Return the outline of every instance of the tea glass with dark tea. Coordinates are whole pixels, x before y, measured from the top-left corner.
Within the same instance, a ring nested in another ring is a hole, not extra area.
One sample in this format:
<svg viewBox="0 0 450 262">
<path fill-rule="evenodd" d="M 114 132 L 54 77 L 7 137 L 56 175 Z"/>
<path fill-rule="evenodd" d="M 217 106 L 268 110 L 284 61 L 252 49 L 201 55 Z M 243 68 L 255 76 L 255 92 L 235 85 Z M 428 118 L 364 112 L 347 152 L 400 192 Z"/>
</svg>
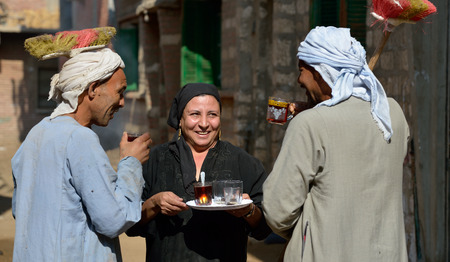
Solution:
<svg viewBox="0 0 450 262">
<path fill-rule="evenodd" d="M 194 187 L 195 201 L 196 205 L 211 205 L 212 201 L 212 186 L 211 182 L 206 182 L 202 183 L 200 182 L 196 182 L 198 183 L 194 183 Z"/>
<path fill-rule="evenodd" d="M 284 125 L 291 117 L 289 114 L 289 106 L 290 102 L 285 99 L 271 96 L 268 100 L 267 116 L 267 120 L 268 122 L 273 124 Z"/>
<path fill-rule="evenodd" d="M 138 137 L 142 135 L 141 133 L 133 133 L 127 132 L 128 140 L 127 138 L 128 142 L 132 142 L 133 141 Z"/>
</svg>

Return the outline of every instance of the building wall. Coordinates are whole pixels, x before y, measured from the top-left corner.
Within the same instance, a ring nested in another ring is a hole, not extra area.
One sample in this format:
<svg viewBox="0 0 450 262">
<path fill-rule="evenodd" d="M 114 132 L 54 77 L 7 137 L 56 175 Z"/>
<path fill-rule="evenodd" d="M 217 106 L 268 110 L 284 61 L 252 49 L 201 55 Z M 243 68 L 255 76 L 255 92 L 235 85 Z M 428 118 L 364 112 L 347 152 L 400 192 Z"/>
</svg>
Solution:
<svg viewBox="0 0 450 262">
<path fill-rule="evenodd" d="M 287 98 L 293 101 L 306 100 L 305 95 L 297 83 L 297 60 L 295 55 L 299 41 L 304 37 L 309 30 L 309 25 L 304 18 L 309 11 L 309 5 L 307 1 L 237 1 L 238 7 L 236 11 L 238 25 L 235 29 L 239 39 L 237 46 L 238 80 L 238 88 L 235 92 L 236 106 L 235 105 L 236 131 L 238 136 L 237 145 L 244 148 L 250 153 L 262 160 L 267 170 L 270 170 L 279 151 L 286 127 L 268 124 L 266 120 L 267 100 L 271 95 Z"/>
<path fill-rule="evenodd" d="M 26 86 L 24 82 L 24 73 L 25 67 L 24 62 L 26 55 L 22 50 L 17 50 L 16 46 L 23 43 L 23 37 L 17 37 L 13 38 L 17 34 L 8 34 L 9 42 L 8 46 L 4 41 L 0 46 L 0 52 L 1 56 L 0 63 L 0 91 L 0 97 L 3 102 L 0 106 L 0 156 L 2 159 L 7 158 L 11 159 L 12 153 L 17 149 L 20 144 L 21 131 L 24 124 L 35 120 L 30 116 L 31 121 L 20 121 L 19 117 L 23 112 L 27 112 L 30 106 L 29 97 L 26 91 Z M 10 163 L 5 161 L 0 167 L 10 170 Z M 2 35 L 3 41 L 7 35 L 3 33 Z M 10 54 L 9 60 L 6 54 Z"/>
<path fill-rule="evenodd" d="M 3 10 L 7 15 L 6 19 L 0 25 L 0 31 L 12 31 L 19 32 L 34 29 L 59 29 L 59 0 L 38 0 L 34 1 L 26 0 L 1 0 L 2 6 L 6 10 Z"/>
<path fill-rule="evenodd" d="M 72 27 L 67 30 L 79 30 L 89 28 L 99 27 L 108 25 L 109 14 L 108 11 L 108 0 L 92 0 L 88 1 L 73 1 L 69 2 L 72 6 Z"/>
<path fill-rule="evenodd" d="M 142 16 L 140 20 L 141 21 L 139 29 L 140 30 L 141 42 L 143 53 L 143 64 L 142 69 L 145 75 L 143 79 L 147 83 L 140 83 L 145 89 L 150 101 L 149 109 L 147 113 L 149 130 L 154 144 L 160 144 L 168 141 L 168 128 L 166 123 L 167 119 L 167 99 L 160 99 L 165 97 L 165 91 L 161 82 L 163 71 L 161 60 L 161 51 L 159 45 L 160 41 L 159 26 L 156 13 L 151 13 L 147 22 L 143 16 Z"/>
<path fill-rule="evenodd" d="M 450 113 L 448 101 L 450 87 L 449 83 L 450 21 L 450 6 L 447 0 L 437 0 L 432 2 L 437 6 L 438 12 L 425 22 L 408 27 L 411 34 L 410 42 L 413 48 L 411 57 L 411 79 L 413 79 L 412 94 L 413 133 L 417 187 L 420 242 L 422 261 L 450 261 L 449 238 L 449 207 L 450 195 L 449 184 L 450 178 L 448 174 L 450 168 L 448 141 L 450 131 L 447 126 Z"/>
<path fill-rule="evenodd" d="M 10 160 L 31 128 L 50 111 L 38 110 L 37 105 L 37 67 L 48 65 L 51 61 L 38 64 L 36 59 L 28 54 L 23 47 L 25 39 L 32 37 L 39 33 L 52 32 L 59 27 L 59 9 L 58 0 L 38 0 L 34 1 L 16 0 L 0 0 L 2 6 L 0 24 L 0 97 L 2 102 L 0 106 L 0 188 L 13 188 Z M 12 179 L 3 179 L 8 177 Z"/>
<path fill-rule="evenodd" d="M 182 28 L 181 24 L 182 14 L 182 9 L 160 8 L 157 11 L 159 25 L 160 39 L 161 57 L 163 77 L 162 85 L 164 92 L 164 96 L 160 98 L 164 101 L 166 109 L 161 116 L 163 118 L 167 121 L 168 112 L 169 112 L 172 101 L 175 96 L 180 89 L 181 67 L 181 63 L 180 59 L 181 55 L 181 32 Z M 169 133 L 168 138 L 170 139 L 175 132 L 175 130 L 169 127 Z M 164 125 L 168 125 L 166 121 Z"/>
<path fill-rule="evenodd" d="M 139 5 L 143 1 L 139 0 L 114 0 L 115 4 L 115 14 L 117 21 L 119 24 L 124 22 L 128 20 L 129 19 L 134 19 L 136 16 L 136 10 Z"/>
</svg>

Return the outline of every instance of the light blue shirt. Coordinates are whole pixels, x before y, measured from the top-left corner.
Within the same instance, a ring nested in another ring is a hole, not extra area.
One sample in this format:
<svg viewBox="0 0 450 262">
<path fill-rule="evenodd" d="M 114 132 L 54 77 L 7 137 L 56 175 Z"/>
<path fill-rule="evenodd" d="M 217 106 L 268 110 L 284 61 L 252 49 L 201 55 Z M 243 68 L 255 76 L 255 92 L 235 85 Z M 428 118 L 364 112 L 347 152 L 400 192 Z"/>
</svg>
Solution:
<svg viewBox="0 0 450 262">
<path fill-rule="evenodd" d="M 141 219 L 141 196 L 144 183 L 141 164 L 135 157 L 127 157 L 121 160 L 116 173 L 100 143 L 97 135 L 90 129 L 82 126 L 71 117 L 61 116 L 53 119 L 45 118 L 31 130 L 19 149 L 11 160 L 15 188 L 12 201 L 12 211 L 16 221 L 16 228 L 13 261 L 93 261 L 122 261 L 118 236 Z"/>
</svg>

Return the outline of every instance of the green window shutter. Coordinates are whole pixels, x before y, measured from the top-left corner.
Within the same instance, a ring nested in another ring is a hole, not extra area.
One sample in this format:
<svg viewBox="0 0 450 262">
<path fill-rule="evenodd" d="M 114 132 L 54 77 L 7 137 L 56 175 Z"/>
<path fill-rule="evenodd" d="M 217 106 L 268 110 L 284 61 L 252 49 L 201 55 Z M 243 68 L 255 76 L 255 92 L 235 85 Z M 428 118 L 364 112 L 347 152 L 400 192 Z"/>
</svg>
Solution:
<svg viewBox="0 0 450 262">
<path fill-rule="evenodd" d="M 311 8 L 310 21 L 311 28 L 318 26 L 334 26 L 338 27 L 343 26 L 351 29 L 351 33 L 364 47 L 366 43 L 366 20 L 367 4 L 366 0 L 311 0 L 310 3 Z"/>
<path fill-rule="evenodd" d="M 351 28 L 351 32 L 352 36 L 356 38 L 365 48 L 366 44 L 366 20 L 367 4 L 366 0 L 347 0 L 347 28 Z"/>
<path fill-rule="evenodd" d="M 138 46 L 139 48 L 138 39 L 138 31 L 137 27 L 132 27 L 126 28 L 119 29 L 114 42 L 114 47 L 116 51 L 121 57 L 125 64 L 124 72 L 126 76 L 127 80 L 127 87 L 126 91 L 138 91 L 138 83 L 139 79 L 138 66 Z"/>
<path fill-rule="evenodd" d="M 182 86 L 191 82 L 200 82 L 213 84 L 220 88 L 220 60 L 221 50 L 220 46 L 221 38 L 221 1 L 184 0 L 184 4 L 182 34 L 181 63 L 181 82 Z"/>
<path fill-rule="evenodd" d="M 310 22 L 311 28 L 315 28 L 317 26 L 339 26 L 339 19 L 340 9 L 339 7 L 340 1 L 336 0 L 311 0 L 311 9 Z"/>
</svg>

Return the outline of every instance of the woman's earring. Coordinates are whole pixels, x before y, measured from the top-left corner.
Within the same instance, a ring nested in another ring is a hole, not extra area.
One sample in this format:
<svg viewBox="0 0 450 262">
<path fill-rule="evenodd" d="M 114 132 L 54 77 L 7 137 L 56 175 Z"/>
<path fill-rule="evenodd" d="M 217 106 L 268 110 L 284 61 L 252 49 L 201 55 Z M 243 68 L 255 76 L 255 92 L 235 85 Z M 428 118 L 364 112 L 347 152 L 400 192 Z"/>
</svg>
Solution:
<svg viewBox="0 0 450 262">
<path fill-rule="evenodd" d="M 219 141 L 221 138 L 221 128 L 219 131 Z"/>
<path fill-rule="evenodd" d="M 182 132 L 181 133 L 181 128 L 179 128 L 178 137 L 178 141 L 180 139 Z"/>
</svg>

